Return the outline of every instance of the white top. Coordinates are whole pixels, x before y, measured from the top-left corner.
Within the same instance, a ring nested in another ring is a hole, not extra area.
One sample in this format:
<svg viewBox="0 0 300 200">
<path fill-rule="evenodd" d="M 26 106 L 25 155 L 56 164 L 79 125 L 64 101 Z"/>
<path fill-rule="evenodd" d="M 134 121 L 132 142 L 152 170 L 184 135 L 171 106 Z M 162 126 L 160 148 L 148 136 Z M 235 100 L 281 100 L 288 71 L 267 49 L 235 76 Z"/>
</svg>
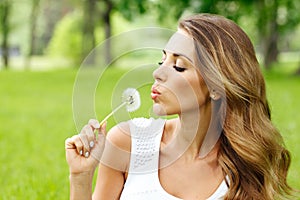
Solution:
<svg viewBox="0 0 300 200">
<path fill-rule="evenodd" d="M 166 192 L 160 184 L 158 172 L 160 143 L 165 123 L 165 120 L 161 119 L 154 119 L 136 118 L 129 122 L 130 126 L 131 138 L 131 154 L 129 171 L 128 176 L 121 195 L 120 200 L 182 200 Z M 226 183 L 223 181 L 213 195 L 212 195 L 206 200 L 211 200 L 224 199 L 222 198 L 228 190 Z"/>
</svg>

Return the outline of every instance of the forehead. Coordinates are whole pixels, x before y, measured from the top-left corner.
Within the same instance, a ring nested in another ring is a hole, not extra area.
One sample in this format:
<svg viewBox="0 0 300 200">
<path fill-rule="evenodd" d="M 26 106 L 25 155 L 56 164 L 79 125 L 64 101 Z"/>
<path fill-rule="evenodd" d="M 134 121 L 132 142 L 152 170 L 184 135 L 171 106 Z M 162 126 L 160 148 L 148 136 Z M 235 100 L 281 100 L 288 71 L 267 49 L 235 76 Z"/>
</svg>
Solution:
<svg viewBox="0 0 300 200">
<path fill-rule="evenodd" d="M 195 48 L 194 47 L 194 42 L 192 38 L 184 34 L 177 32 L 176 33 L 172 35 L 172 36 L 169 40 L 164 49 L 165 51 L 179 55 L 181 55 L 186 57 L 193 62 Z"/>
</svg>

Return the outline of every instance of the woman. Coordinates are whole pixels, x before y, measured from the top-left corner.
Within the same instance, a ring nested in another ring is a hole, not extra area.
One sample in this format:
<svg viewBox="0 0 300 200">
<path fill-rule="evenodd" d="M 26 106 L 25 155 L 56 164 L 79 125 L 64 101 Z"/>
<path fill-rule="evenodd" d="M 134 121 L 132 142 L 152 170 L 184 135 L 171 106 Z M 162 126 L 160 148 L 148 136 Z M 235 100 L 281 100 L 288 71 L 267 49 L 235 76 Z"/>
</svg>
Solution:
<svg viewBox="0 0 300 200">
<path fill-rule="evenodd" d="M 286 181 L 287 172 L 290 164 L 290 153 L 285 149 L 281 135 L 272 124 L 270 118 L 270 112 L 266 97 L 265 84 L 257 61 L 252 43 L 244 32 L 233 22 L 220 16 L 205 14 L 201 14 L 184 19 L 179 24 L 179 29 L 171 38 L 163 52 L 163 57 L 159 67 L 153 74 L 155 81 L 152 88 L 151 96 L 154 102 L 153 109 L 157 115 L 170 115 L 177 114 L 178 117 L 170 120 L 136 119 L 121 124 L 112 128 L 106 135 L 105 124 L 101 128 L 97 120 L 91 120 L 82 130 L 80 134 L 66 140 L 66 155 L 70 170 L 71 199 L 244 199 L 262 199 L 266 200 L 287 198 L 290 194 L 291 190 Z M 100 160 L 96 187 L 92 196 L 92 182 L 95 169 Z M 97 140 L 93 133 L 94 129 L 98 129 L 100 133 Z"/>
</svg>

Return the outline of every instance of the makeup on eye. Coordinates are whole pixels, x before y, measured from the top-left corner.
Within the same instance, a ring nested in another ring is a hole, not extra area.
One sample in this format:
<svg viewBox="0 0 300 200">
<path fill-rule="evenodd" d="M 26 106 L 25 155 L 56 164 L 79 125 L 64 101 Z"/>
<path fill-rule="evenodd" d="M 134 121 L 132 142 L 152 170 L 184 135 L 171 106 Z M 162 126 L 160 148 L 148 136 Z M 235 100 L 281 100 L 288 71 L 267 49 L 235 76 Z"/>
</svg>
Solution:
<svg viewBox="0 0 300 200">
<path fill-rule="evenodd" d="M 169 54 L 176 58 L 180 58 L 178 57 L 185 59 L 190 62 L 193 63 L 192 59 L 188 56 L 182 53 L 170 53 L 172 52 L 168 53 L 164 50 L 162 50 L 163 55 L 163 59 L 167 57 L 167 54 Z"/>
<path fill-rule="evenodd" d="M 183 72 L 187 69 L 185 68 L 174 65 L 173 67 L 176 71 L 181 72 Z"/>
<path fill-rule="evenodd" d="M 175 65 L 173 65 L 173 67 L 176 71 L 180 72 L 184 72 L 186 69 L 186 68 Z M 160 66 L 164 63 L 162 61 L 157 63 L 159 64 L 158 65 Z"/>
</svg>

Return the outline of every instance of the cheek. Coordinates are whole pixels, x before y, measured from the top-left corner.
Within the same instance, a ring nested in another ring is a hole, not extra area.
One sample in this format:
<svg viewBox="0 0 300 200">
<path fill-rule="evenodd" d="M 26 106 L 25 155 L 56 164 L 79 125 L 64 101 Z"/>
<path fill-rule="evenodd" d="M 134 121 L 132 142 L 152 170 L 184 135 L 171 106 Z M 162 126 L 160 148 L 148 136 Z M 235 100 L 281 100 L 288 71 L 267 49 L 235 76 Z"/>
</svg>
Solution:
<svg viewBox="0 0 300 200">
<path fill-rule="evenodd" d="M 176 82 L 174 82 L 174 95 L 176 96 L 177 102 L 180 106 L 182 110 L 194 108 L 197 108 L 206 101 L 208 93 L 207 87 L 206 86 L 201 77 L 200 79 L 198 75 L 195 71 L 194 73 L 188 73 L 184 76 L 181 76 L 179 79 L 178 77 Z"/>
<path fill-rule="evenodd" d="M 190 83 L 193 89 L 193 90 L 196 94 L 198 102 L 200 106 L 205 103 L 209 100 L 209 92 L 205 82 L 201 76 L 200 75 L 196 77 L 198 78 L 196 79 L 195 79 Z"/>
<path fill-rule="evenodd" d="M 209 93 L 206 85 L 205 82 L 200 75 L 195 72 L 194 73 L 188 74 L 188 75 L 185 79 L 185 83 L 178 87 L 181 87 L 182 94 L 180 95 L 181 97 L 181 104 L 186 108 L 198 108 L 205 104 L 209 98 Z"/>
<path fill-rule="evenodd" d="M 159 115 L 172 114 L 176 114 L 181 113 L 187 111 L 194 110 L 196 111 L 201 105 L 205 103 L 208 97 L 208 91 L 205 83 L 201 77 L 197 72 L 193 71 L 186 73 L 179 73 L 173 70 L 165 70 L 164 73 L 167 77 L 165 82 L 163 83 L 164 91 L 163 96 L 159 100 L 159 102 L 153 105 L 153 109 L 154 113 Z"/>
</svg>

